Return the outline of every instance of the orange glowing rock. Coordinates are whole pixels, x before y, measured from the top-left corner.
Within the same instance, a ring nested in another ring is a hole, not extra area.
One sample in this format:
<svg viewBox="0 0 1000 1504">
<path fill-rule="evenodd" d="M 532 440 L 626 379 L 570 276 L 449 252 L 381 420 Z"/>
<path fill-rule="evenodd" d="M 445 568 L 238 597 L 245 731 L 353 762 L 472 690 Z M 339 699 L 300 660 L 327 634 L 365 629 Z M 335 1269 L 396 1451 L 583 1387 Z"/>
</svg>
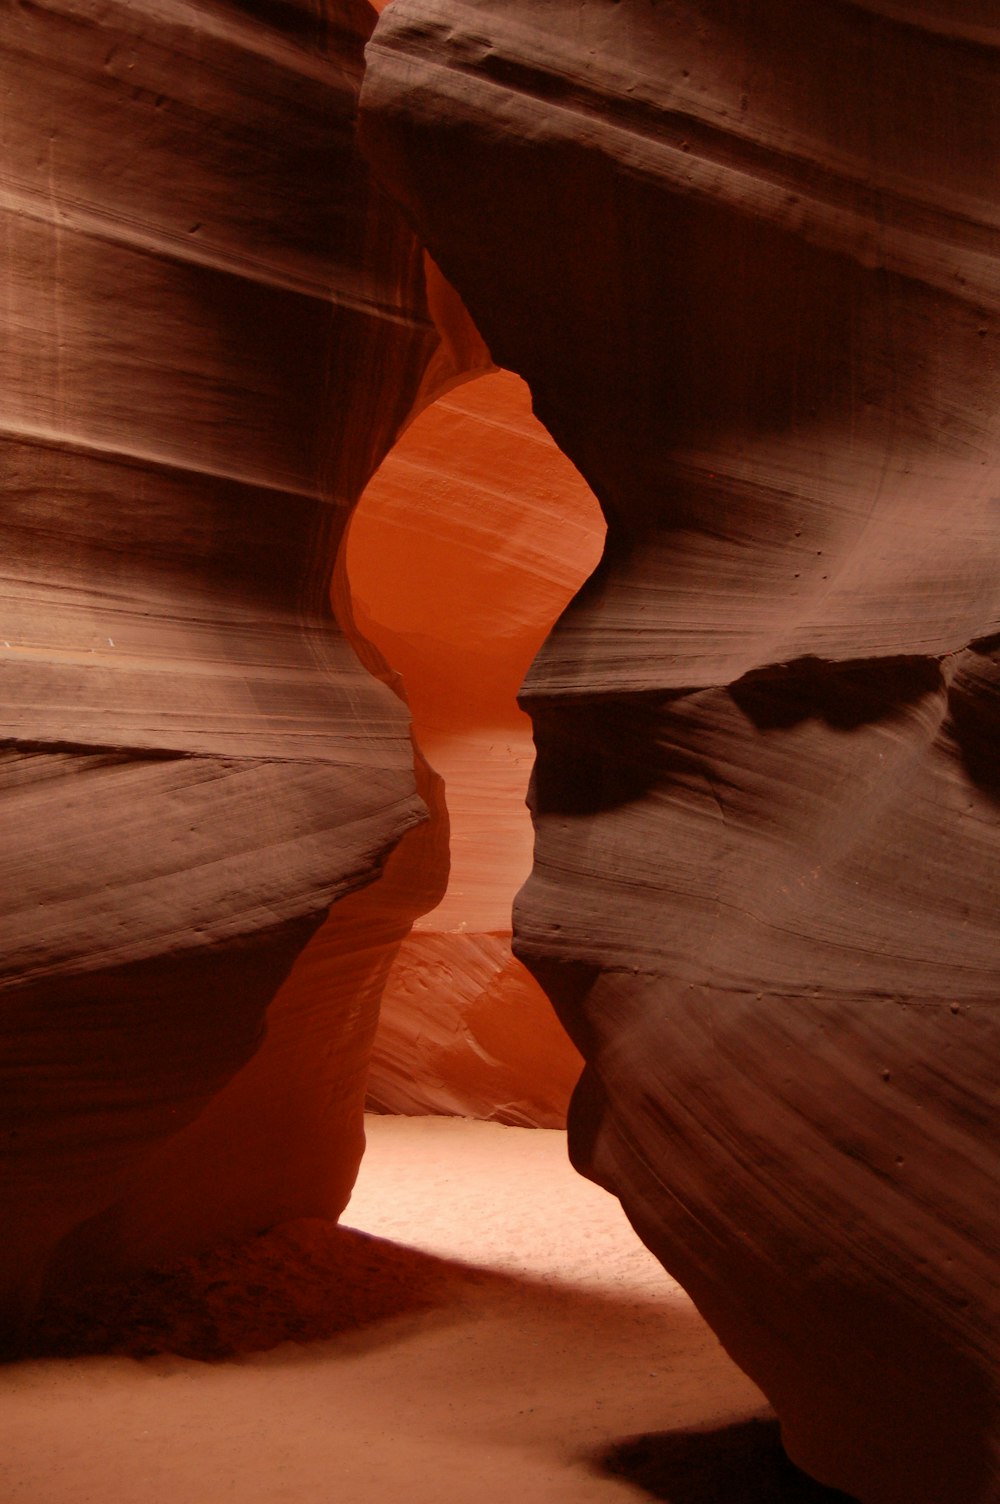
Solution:
<svg viewBox="0 0 1000 1504">
<path fill-rule="evenodd" d="M 496 372 L 451 390 L 414 420 L 371 481 L 351 521 L 346 552 L 356 625 L 398 673 L 412 713 L 415 742 L 442 779 L 450 826 L 451 871 L 447 894 L 403 943 L 386 987 L 371 1069 L 370 1099 L 385 1110 L 458 1112 L 516 1123 L 561 1124 L 580 1061 L 537 984 L 509 952 L 511 898 L 531 870 L 532 832 L 525 799 L 533 757 L 530 723 L 515 701 L 521 680 L 552 623 L 601 556 L 604 522 L 591 491 L 531 414 L 527 388 L 512 372 Z"/>
</svg>

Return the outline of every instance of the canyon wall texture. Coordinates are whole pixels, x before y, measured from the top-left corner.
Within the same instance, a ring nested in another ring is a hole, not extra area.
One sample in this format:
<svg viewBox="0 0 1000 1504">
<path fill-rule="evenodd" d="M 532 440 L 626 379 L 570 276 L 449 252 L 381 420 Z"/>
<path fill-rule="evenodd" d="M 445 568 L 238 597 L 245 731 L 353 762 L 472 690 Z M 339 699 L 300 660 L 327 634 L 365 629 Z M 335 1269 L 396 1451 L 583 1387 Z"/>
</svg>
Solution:
<svg viewBox="0 0 1000 1504">
<path fill-rule="evenodd" d="M 362 1151 L 361 1110 L 380 994 L 391 979 L 372 1089 L 380 1105 L 554 1121 L 576 1066 L 509 951 L 498 878 L 525 855 L 523 831 L 490 854 L 488 883 L 469 834 L 527 756 L 523 721 L 501 703 L 521 671 L 492 626 L 477 642 L 460 618 L 486 600 L 458 567 L 444 631 L 422 643 L 353 590 L 343 539 L 348 513 L 409 423 L 444 391 L 433 448 L 450 454 L 419 506 L 389 484 L 376 556 L 425 515 L 432 554 L 448 532 L 462 544 L 482 496 L 444 525 L 441 501 L 476 493 L 446 426 L 477 400 L 455 384 L 496 361 L 528 380 L 537 413 L 600 500 L 609 529 L 602 565 L 561 616 L 521 695 L 535 725 L 535 866 L 518 903 L 516 951 L 545 988 L 588 1065 L 570 1111 L 574 1162 L 611 1191 L 778 1410 L 795 1460 L 870 1504 L 987 1504 L 998 1499 L 997 939 L 1000 527 L 997 203 L 1000 34 L 986 0 L 395 0 L 367 53 L 365 149 L 410 222 L 372 181 L 354 136 L 371 7 L 304 0 L 45 0 L 6 8 L 0 39 L 5 108 L 0 123 L 0 447 L 3 451 L 0 655 L 3 904 L 0 910 L 0 1317 L 13 1332 L 39 1294 L 303 1215 L 341 1212 Z M 566 575 L 579 524 L 528 506 L 537 577 Z M 448 830 L 438 761 L 455 796 L 457 888 L 446 901 Z M 519 572 L 501 526 L 474 550 Z M 400 676 L 427 746 L 414 758 Z M 503 460 L 502 491 L 538 480 Z M 420 657 L 433 659 L 438 687 L 418 688 Z"/>
<path fill-rule="evenodd" d="M 563 616 L 530 673 L 521 699 L 535 721 L 535 866 L 515 913 L 516 950 L 546 987 L 588 1064 L 570 1113 L 571 1152 L 578 1166 L 617 1194 L 642 1237 L 689 1290 L 730 1351 L 775 1403 L 792 1457 L 820 1478 L 874 1504 L 998 1500 L 998 953 L 1000 528 L 997 163 L 1000 159 L 1000 32 L 993 7 L 975 0 L 757 0 L 573 0 L 395 0 L 369 44 L 361 141 L 500 361 L 529 381 L 536 412 L 599 496 L 610 529 L 603 564 Z"/>
<path fill-rule="evenodd" d="M 423 253 L 357 153 L 354 124 L 365 40 L 376 17 L 367 5 L 51 1 L 5 7 L 2 29 L 0 444 L 3 468 L 0 720 L 3 820 L 2 970 L 0 1303 L 14 1323 L 41 1287 L 306 1214 L 337 1214 L 346 1201 L 362 1149 L 364 1081 L 380 989 L 395 947 L 414 916 L 443 892 L 447 860 L 439 835 L 424 836 L 405 707 L 362 668 L 330 610 L 330 581 L 348 511 L 431 381 L 454 379 L 450 341 L 440 339 L 426 307 Z"/>
</svg>

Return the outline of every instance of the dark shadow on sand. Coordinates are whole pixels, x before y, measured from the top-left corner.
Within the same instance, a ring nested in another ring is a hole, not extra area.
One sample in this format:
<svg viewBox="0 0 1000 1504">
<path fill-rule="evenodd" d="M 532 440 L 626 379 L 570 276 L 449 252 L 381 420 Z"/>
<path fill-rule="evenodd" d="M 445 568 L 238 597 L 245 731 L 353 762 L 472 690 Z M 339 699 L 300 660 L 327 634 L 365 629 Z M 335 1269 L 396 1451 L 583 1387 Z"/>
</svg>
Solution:
<svg viewBox="0 0 1000 1504">
<path fill-rule="evenodd" d="M 403 1341 L 416 1330 L 476 1320 L 485 1314 L 517 1309 L 525 1320 L 538 1319 L 590 1333 L 596 1358 L 625 1344 L 639 1362 L 658 1360 L 700 1320 L 692 1306 L 659 1307 L 645 1298 L 578 1288 L 448 1259 L 320 1219 L 301 1219 L 258 1236 L 135 1275 L 51 1294 L 35 1312 L 15 1349 L 0 1356 L 8 1360 L 111 1356 L 143 1359 L 164 1355 L 206 1363 L 240 1359 L 291 1343 L 282 1361 L 299 1362 L 314 1344 L 336 1341 L 338 1351 L 355 1353 Z"/>
<path fill-rule="evenodd" d="M 204 1362 L 217 1362 L 264 1352 L 288 1342 L 309 1343 L 337 1338 L 365 1339 L 365 1345 L 387 1339 L 413 1321 L 446 1320 L 503 1278 L 319 1219 L 301 1219 L 259 1236 L 126 1277 L 68 1290 L 43 1300 L 14 1352 L 2 1355 L 13 1360 L 116 1355 L 142 1359 L 164 1354 Z"/>
<path fill-rule="evenodd" d="M 778 1421 L 755 1419 L 717 1429 L 652 1434 L 630 1438 L 599 1454 L 593 1461 L 598 1471 L 619 1478 L 644 1490 L 651 1499 L 677 1504 L 855 1504 L 848 1496 L 814 1481 L 791 1463 L 781 1444 Z"/>
</svg>

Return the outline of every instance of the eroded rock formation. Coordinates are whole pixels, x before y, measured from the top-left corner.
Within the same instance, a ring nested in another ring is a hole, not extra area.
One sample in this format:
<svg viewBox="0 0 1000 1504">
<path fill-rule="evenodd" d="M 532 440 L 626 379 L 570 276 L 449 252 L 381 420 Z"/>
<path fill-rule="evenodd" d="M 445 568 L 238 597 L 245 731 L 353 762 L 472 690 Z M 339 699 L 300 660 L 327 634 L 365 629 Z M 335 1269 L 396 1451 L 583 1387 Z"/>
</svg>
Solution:
<svg viewBox="0 0 1000 1504">
<path fill-rule="evenodd" d="M 336 1214 L 346 1201 L 360 1154 L 364 1077 L 381 984 L 398 938 L 442 890 L 445 861 L 422 836 L 406 713 L 394 695 L 362 669 L 331 615 L 328 589 L 347 512 L 425 390 L 428 369 L 449 366 L 425 305 L 423 255 L 396 211 L 371 183 L 353 134 L 363 45 L 375 15 L 366 5 L 53 3 L 6 7 L 2 30 L 2 294 L 3 604 L 0 643 L 3 833 L 0 1299 L 23 1310 L 47 1275 L 63 1280 L 307 1213 Z M 335 900 L 332 917 L 303 955 L 299 954 Z"/>
<path fill-rule="evenodd" d="M 44 1287 L 66 1291 L 94 1276 L 141 1267 L 287 1218 L 338 1214 L 347 1200 L 362 1149 L 360 1126 L 378 1005 L 400 940 L 421 910 L 436 910 L 392 974 L 372 1094 L 384 1106 L 498 1116 L 511 1122 L 560 1122 L 580 1062 L 537 984 L 509 952 L 510 898 L 531 862 L 523 800 L 531 756 L 528 723 L 513 697 L 551 620 L 600 554 L 599 511 L 578 474 L 527 413 L 527 398 L 512 376 L 433 402 L 473 374 L 495 370 L 482 337 L 397 210 L 373 185 L 354 141 L 363 44 L 376 17 L 366 4 L 95 6 L 75 0 L 15 9 L 3 36 L 3 767 L 5 808 L 0 1303 L 16 1322 Z M 374 492 L 391 498 L 388 530 L 374 540 L 381 624 L 353 600 L 341 547 L 349 509 L 416 414 L 393 462 L 404 464 L 425 420 L 445 507 L 412 472 Z M 413 676 L 407 612 L 418 570 L 408 539 L 425 535 L 423 574 L 449 542 L 471 550 L 484 577 L 450 563 L 431 674 Z M 470 531 L 484 465 L 497 471 L 513 509 L 485 513 Z M 415 779 L 407 711 L 378 678 L 413 694 L 422 750 Z M 450 866 L 442 779 L 455 806 L 451 859 L 461 894 L 439 907 Z"/>
<path fill-rule="evenodd" d="M 555 628 L 524 689 L 537 737 L 535 870 L 518 903 L 517 950 L 544 983 L 589 1063 L 571 1113 L 576 1164 L 618 1194 L 641 1235 L 690 1291 L 729 1349 L 776 1404 L 793 1457 L 814 1474 L 874 1504 L 996 1500 L 998 1415 L 997 860 L 1000 851 L 996 634 L 1000 628 L 997 162 L 1000 157 L 1000 37 L 993 8 L 975 0 L 904 0 L 536 4 L 529 0 L 396 0 L 369 46 L 362 121 L 366 147 L 500 361 L 529 381 L 536 411 L 599 496 L 610 526 L 604 564 Z"/>
<path fill-rule="evenodd" d="M 576 1164 L 620 1196 L 641 1235 L 690 1290 L 731 1351 L 775 1402 L 796 1460 L 872 1504 L 985 1504 L 998 1498 L 996 1016 L 998 514 L 996 180 L 1000 38 L 986 0 L 583 0 L 396 0 L 369 54 L 367 147 L 431 255 L 370 180 L 353 133 L 369 6 L 47 0 L 7 8 L 2 34 L 2 593 L 0 728 L 3 809 L 0 1303 L 15 1321 L 39 1291 L 294 1217 L 342 1209 L 361 1151 L 360 1112 L 378 997 L 409 922 L 445 890 L 441 784 L 417 756 L 385 660 L 358 637 L 339 545 L 348 511 L 412 415 L 490 357 L 449 284 L 465 299 L 496 360 L 528 379 L 537 412 L 601 500 L 610 528 L 604 564 L 559 622 L 524 690 L 538 745 L 535 870 L 520 901 L 518 944 L 588 1061 L 570 1127 Z M 420 932 L 399 1000 L 437 967 L 507 999 L 507 952 L 491 888 L 457 954 L 446 908 Z M 463 763 L 449 710 L 427 750 Z M 465 1038 L 492 1051 L 493 1009 Z"/>
</svg>

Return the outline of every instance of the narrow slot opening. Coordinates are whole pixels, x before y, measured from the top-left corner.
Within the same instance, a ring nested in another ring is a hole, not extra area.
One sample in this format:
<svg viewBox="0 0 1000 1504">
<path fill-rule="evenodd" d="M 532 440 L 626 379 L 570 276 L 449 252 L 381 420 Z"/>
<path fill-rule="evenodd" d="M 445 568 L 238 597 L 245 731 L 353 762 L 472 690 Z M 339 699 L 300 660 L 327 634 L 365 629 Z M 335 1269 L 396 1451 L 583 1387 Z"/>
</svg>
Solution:
<svg viewBox="0 0 1000 1504">
<path fill-rule="evenodd" d="M 398 675 L 412 715 L 415 744 L 444 783 L 450 828 L 451 879 L 439 905 L 416 921 L 389 974 L 371 1066 L 368 1106 L 382 1112 L 451 1113 L 523 1125 L 561 1127 L 580 1062 L 536 983 L 510 952 L 511 901 L 531 867 L 532 833 L 525 799 L 533 758 L 530 720 L 515 702 L 521 680 L 550 627 L 602 556 L 605 527 L 598 503 L 580 475 L 531 412 L 529 391 L 517 375 L 499 370 L 452 389 L 410 424 L 369 484 L 351 521 L 345 556 L 355 624 Z"/>
</svg>

